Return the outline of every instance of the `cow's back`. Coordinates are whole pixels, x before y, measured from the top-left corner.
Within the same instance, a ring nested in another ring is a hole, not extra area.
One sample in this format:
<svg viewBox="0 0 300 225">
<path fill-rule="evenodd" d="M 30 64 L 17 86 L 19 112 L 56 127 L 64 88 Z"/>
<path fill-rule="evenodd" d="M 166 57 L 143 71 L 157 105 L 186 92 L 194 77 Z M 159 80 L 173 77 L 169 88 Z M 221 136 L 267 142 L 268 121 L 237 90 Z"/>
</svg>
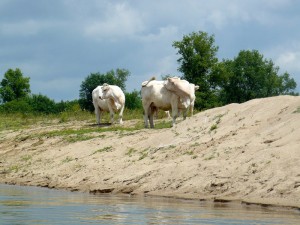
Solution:
<svg viewBox="0 0 300 225">
<path fill-rule="evenodd" d="M 121 88 L 118 86 L 114 85 L 110 85 L 111 89 L 112 88 L 115 95 L 117 97 L 120 104 L 125 104 L 125 95 Z"/>
<path fill-rule="evenodd" d="M 142 86 L 141 92 L 142 100 L 145 103 L 151 104 L 154 106 L 163 110 L 170 110 L 171 108 L 172 93 L 165 88 L 163 82 L 164 81 L 159 81 L 153 80 L 146 85 L 148 86 Z"/>
</svg>

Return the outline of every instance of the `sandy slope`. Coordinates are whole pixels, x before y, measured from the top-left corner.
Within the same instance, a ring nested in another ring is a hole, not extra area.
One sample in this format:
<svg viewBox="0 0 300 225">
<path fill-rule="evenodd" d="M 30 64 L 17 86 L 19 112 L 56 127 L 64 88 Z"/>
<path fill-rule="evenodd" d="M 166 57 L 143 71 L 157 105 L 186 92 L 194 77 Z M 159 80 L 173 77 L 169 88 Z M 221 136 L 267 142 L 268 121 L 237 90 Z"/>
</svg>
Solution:
<svg viewBox="0 0 300 225">
<path fill-rule="evenodd" d="M 146 194 L 200 199 L 239 200 L 246 202 L 300 207 L 300 97 L 283 96 L 252 100 L 242 104 L 233 104 L 201 112 L 184 121 L 179 121 L 175 128 L 156 130 L 146 129 L 128 132 L 122 131 L 97 133 L 95 138 L 89 140 L 72 143 L 63 141 L 61 137 L 38 138 L 35 134 L 50 130 L 65 129 L 69 127 L 78 128 L 89 125 L 83 123 L 75 122 L 68 124 L 36 127 L 20 132 L 7 131 L 0 134 L 0 183 L 9 183 L 27 185 L 33 185 L 74 190 L 89 191 L 95 193 L 117 193 Z M 134 121 L 125 121 L 125 126 L 131 126 Z"/>
</svg>

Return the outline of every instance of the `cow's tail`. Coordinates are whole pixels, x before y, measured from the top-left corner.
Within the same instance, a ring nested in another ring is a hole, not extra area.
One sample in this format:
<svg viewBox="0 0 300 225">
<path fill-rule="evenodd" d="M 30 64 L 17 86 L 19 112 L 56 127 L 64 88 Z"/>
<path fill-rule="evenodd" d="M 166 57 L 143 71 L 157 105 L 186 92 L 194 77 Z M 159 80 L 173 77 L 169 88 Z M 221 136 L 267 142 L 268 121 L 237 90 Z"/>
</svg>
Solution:
<svg viewBox="0 0 300 225">
<path fill-rule="evenodd" d="M 152 81 L 152 80 L 156 80 L 156 78 L 154 76 L 147 81 L 145 81 L 142 83 L 142 87 L 144 87 L 148 85 L 148 83 Z"/>
</svg>

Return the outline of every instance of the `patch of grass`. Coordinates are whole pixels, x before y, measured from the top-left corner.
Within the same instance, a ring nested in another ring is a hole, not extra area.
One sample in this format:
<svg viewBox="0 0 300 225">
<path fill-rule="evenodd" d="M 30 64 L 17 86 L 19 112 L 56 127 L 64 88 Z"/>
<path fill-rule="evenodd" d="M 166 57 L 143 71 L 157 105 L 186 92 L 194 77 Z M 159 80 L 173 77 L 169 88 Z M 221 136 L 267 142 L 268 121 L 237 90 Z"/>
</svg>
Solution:
<svg viewBox="0 0 300 225">
<path fill-rule="evenodd" d="M 210 131 L 216 130 L 217 128 L 217 124 L 215 124 L 210 127 Z"/>
<path fill-rule="evenodd" d="M 62 112 L 59 116 L 59 123 L 65 123 L 69 121 L 70 120 L 67 113 L 66 112 Z"/>
<path fill-rule="evenodd" d="M 183 154 L 187 155 L 193 155 L 194 153 L 194 151 L 190 150 L 192 151 L 188 151 Z"/>
<path fill-rule="evenodd" d="M 119 137 L 123 137 L 133 135 L 137 133 L 134 131 L 132 131 L 120 130 L 119 135 Z"/>
<path fill-rule="evenodd" d="M 133 128 L 128 128 L 115 126 L 111 127 L 103 128 L 99 129 L 98 127 L 91 128 L 71 129 L 67 129 L 51 131 L 44 132 L 40 134 L 36 135 L 40 138 L 45 137 L 50 138 L 48 137 L 67 136 L 66 138 L 63 138 L 69 142 L 74 142 L 88 140 L 94 138 L 101 137 L 105 137 L 102 135 L 99 136 L 95 135 L 86 135 L 88 134 L 95 133 L 100 133 L 114 131 L 118 131 L 123 132 L 128 131 L 132 131 L 135 129 Z"/>
<path fill-rule="evenodd" d="M 109 146 L 102 148 L 95 151 L 90 155 L 93 155 L 97 153 L 108 152 L 112 150 L 114 148 L 112 146 Z"/>
<path fill-rule="evenodd" d="M 31 145 L 34 147 L 38 146 L 43 144 L 44 142 L 40 137 L 39 140 L 33 144 Z"/>
<path fill-rule="evenodd" d="M 129 148 L 127 152 L 127 153 L 124 154 L 130 157 L 136 152 L 137 152 L 137 150 L 133 148 Z"/>
<path fill-rule="evenodd" d="M 30 155 L 25 155 L 21 157 L 21 160 L 24 161 L 28 161 L 32 159 L 32 156 Z"/>
<path fill-rule="evenodd" d="M 74 111 L 70 111 L 59 114 L 55 114 L 21 113 L 0 113 L 0 131 L 5 130 L 18 130 L 30 127 L 30 126 L 43 125 L 62 123 L 70 121 L 77 121 L 90 120 L 95 117 L 91 113 L 84 111 L 80 110 L 76 110 Z"/>
<path fill-rule="evenodd" d="M 212 154 L 213 155 L 211 155 L 207 157 L 203 159 L 205 160 L 210 160 L 216 157 Z"/>
<path fill-rule="evenodd" d="M 76 163 L 73 168 L 74 168 L 74 169 L 76 172 L 82 169 L 84 166 L 78 163 Z"/>
<path fill-rule="evenodd" d="M 141 153 L 140 151 L 140 156 L 138 160 L 141 160 L 147 157 L 148 155 L 148 150 L 150 149 L 146 148 L 148 149 L 144 149 Z"/>
<path fill-rule="evenodd" d="M 198 156 L 193 152 L 195 151 L 192 150 L 185 152 L 184 155 L 188 155 L 191 156 L 192 159 L 196 159 Z"/>
<path fill-rule="evenodd" d="M 147 157 L 148 155 L 148 153 L 147 152 L 143 152 L 139 158 L 138 160 L 141 160 Z"/>
<path fill-rule="evenodd" d="M 191 143 L 190 147 L 195 147 L 200 146 L 200 143 L 196 142 L 192 144 Z"/>
<path fill-rule="evenodd" d="M 19 165 L 13 165 L 9 167 L 7 172 L 13 172 L 17 173 L 18 172 L 20 168 Z"/>
<path fill-rule="evenodd" d="M 218 128 L 218 124 L 221 122 L 221 118 L 226 114 L 229 112 L 223 114 L 219 114 L 217 115 L 212 119 L 217 121 L 214 123 L 216 124 L 213 124 L 210 128 L 210 132 L 211 132 L 217 129 Z"/>
<path fill-rule="evenodd" d="M 157 129 L 161 129 L 168 128 L 172 127 L 172 122 L 170 121 L 162 120 L 164 121 L 160 121 L 156 123 L 155 122 L 154 128 Z"/>
<path fill-rule="evenodd" d="M 76 135 L 68 136 L 65 138 L 63 139 L 71 143 L 74 143 L 80 141 L 84 141 L 89 140 L 95 138 L 94 136 L 82 135 L 78 135 L 78 134 Z"/>
<path fill-rule="evenodd" d="M 17 137 L 17 140 L 20 141 L 25 141 L 30 138 L 30 135 L 24 135 L 26 136 L 21 136 Z"/>
<path fill-rule="evenodd" d="M 216 115 L 213 119 L 214 120 L 216 120 L 216 124 L 219 124 L 221 122 L 221 118 L 226 114 L 220 114 Z"/>
<path fill-rule="evenodd" d="M 125 107 L 124 113 L 123 115 L 123 119 L 126 120 L 139 119 L 143 119 L 143 109 L 137 109 L 131 110 Z M 117 116 L 116 114 L 115 116 Z"/>
<path fill-rule="evenodd" d="M 96 132 L 96 129 L 92 128 L 84 128 L 80 129 L 66 129 L 51 131 L 44 132 L 38 135 L 40 137 L 54 137 L 59 136 L 76 135 L 83 135 L 89 133 Z"/>
<path fill-rule="evenodd" d="M 176 148 L 176 145 L 171 145 L 166 148 L 167 150 Z"/>
<path fill-rule="evenodd" d="M 206 160 L 211 160 L 217 157 L 219 157 L 219 153 L 216 152 L 216 149 L 214 150 L 213 151 L 210 156 L 209 156 L 203 159 Z"/>
<path fill-rule="evenodd" d="M 293 112 L 294 113 L 300 113 L 300 106 Z"/>
<path fill-rule="evenodd" d="M 72 157 L 67 156 L 66 158 L 62 160 L 62 163 L 66 163 L 70 162 L 74 160 Z"/>
</svg>

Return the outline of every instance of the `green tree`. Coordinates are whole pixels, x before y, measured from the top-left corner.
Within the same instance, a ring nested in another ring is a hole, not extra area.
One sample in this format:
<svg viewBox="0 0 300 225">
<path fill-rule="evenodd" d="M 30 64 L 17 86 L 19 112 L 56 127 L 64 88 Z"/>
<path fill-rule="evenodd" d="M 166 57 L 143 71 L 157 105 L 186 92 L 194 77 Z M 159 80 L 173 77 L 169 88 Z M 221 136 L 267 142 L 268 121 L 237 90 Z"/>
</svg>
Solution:
<svg viewBox="0 0 300 225">
<path fill-rule="evenodd" d="M 136 91 L 134 91 L 130 93 L 125 93 L 126 103 L 126 108 L 131 109 L 140 109 L 142 108 L 142 104 L 141 97 L 139 92 L 135 90 Z"/>
<path fill-rule="evenodd" d="M 184 36 L 181 41 L 175 41 L 172 46 L 179 50 L 177 54 L 182 55 L 177 61 L 180 65 L 178 71 L 183 72 L 183 78 L 192 83 L 196 84 L 200 86 L 200 92 L 196 92 L 196 102 L 195 104 L 196 108 L 209 108 L 217 105 L 214 90 L 211 89 L 210 78 L 212 70 L 218 61 L 216 54 L 218 50 L 218 46 L 214 44 L 215 40 L 213 35 L 209 36 L 206 32 L 199 31 L 198 33 L 194 32 L 188 35 Z"/>
<path fill-rule="evenodd" d="M 55 101 L 44 95 L 40 94 L 32 94 L 31 96 L 27 98 L 27 101 L 28 103 L 31 107 L 33 112 L 37 113 L 52 114 L 58 113 L 58 109 L 56 106 L 56 105 Z"/>
<path fill-rule="evenodd" d="M 2 80 L 0 84 L 0 97 L 3 103 L 8 102 L 14 100 L 20 99 L 26 97 L 31 92 L 30 90 L 30 86 L 29 82 L 30 78 L 28 77 L 23 77 L 23 75 L 20 69 L 16 68 L 15 70 L 11 69 L 10 69 L 4 74 L 4 78 Z"/>
<path fill-rule="evenodd" d="M 127 77 L 131 74 L 128 70 L 124 69 L 116 69 L 116 71 L 112 70 L 107 72 L 106 74 L 96 73 L 92 73 L 85 78 L 80 87 L 79 96 L 79 102 L 81 109 L 86 110 L 92 112 L 94 111 L 94 107 L 92 103 L 92 92 L 96 87 L 105 83 L 106 83 L 119 86 L 125 93 L 126 87 L 125 82 L 127 81 Z"/>
<path fill-rule="evenodd" d="M 224 104 L 235 102 L 240 103 L 256 98 L 275 96 L 282 94 L 294 94 L 293 90 L 296 88 L 296 82 L 291 78 L 287 72 L 282 75 L 279 75 L 279 67 L 276 67 L 271 60 L 264 59 L 263 55 L 256 50 L 242 50 L 234 60 L 224 60 L 215 67 L 211 77 L 215 86 L 219 86 L 220 94 L 219 93 L 220 98 Z"/>
</svg>

